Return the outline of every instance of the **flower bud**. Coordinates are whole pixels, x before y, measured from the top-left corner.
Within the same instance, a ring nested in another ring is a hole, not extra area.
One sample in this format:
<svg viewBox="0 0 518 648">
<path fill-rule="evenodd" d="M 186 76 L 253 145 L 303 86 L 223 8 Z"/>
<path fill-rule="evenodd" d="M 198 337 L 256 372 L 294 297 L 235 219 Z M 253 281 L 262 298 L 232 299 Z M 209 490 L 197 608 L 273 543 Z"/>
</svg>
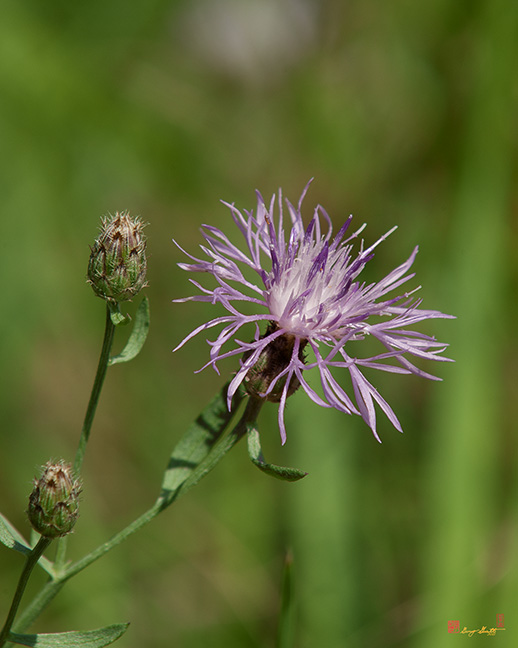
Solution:
<svg viewBox="0 0 518 648">
<path fill-rule="evenodd" d="M 81 490 L 79 480 L 73 480 L 71 466 L 63 461 L 56 462 L 49 462 L 44 466 L 42 475 L 39 480 L 34 479 L 34 487 L 29 499 L 28 514 L 29 520 L 34 529 L 43 536 L 49 538 L 56 538 L 70 533 L 78 517 L 79 495 Z"/>
<path fill-rule="evenodd" d="M 287 379 L 287 375 L 277 380 L 272 390 L 265 396 L 266 392 L 276 377 L 290 365 L 296 337 L 287 333 L 276 338 L 264 348 L 254 366 L 248 372 L 244 380 L 244 386 L 247 393 L 251 396 L 258 398 L 264 398 L 271 402 L 280 402 Z M 295 393 L 300 386 L 300 382 L 296 376 L 292 375 L 287 393 L 287 397 Z M 304 362 L 303 350 L 307 343 L 307 340 L 301 340 L 298 354 L 300 360 Z M 272 321 L 263 337 L 270 335 L 278 328 Z M 251 354 L 246 353 L 244 359 Z"/>
<path fill-rule="evenodd" d="M 131 218 L 128 212 L 117 213 L 113 216 L 103 218 L 101 231 L 92 248 L 88 266 L 88 280 L 97 296 L 113 302 L 119 302 L 129 300 L 139 293 L 142 288 L 146 286 L 146 272 L 147 264 L 145 252 L 146 243 L 142 234 L 143 224 L 139 217 Z"/>
</svg>

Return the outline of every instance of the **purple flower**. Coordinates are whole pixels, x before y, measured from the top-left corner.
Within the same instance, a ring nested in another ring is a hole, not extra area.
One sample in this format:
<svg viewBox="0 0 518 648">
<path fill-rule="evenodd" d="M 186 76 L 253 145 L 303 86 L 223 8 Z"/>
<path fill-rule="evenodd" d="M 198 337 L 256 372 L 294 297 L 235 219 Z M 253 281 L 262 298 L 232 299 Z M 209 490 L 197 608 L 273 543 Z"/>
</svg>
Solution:
<svg viewBox="0 0 518 648">
<path fill-rule="evenodd" d="M 284 412 L 287 397 L 300 385 L 314 402 L 325 407 L 333 407 L 345 413 L 361 415 L 377 439 L 375 401 L 398 431 L 402 427 L 392 409 L 362 372 L 363 368 L 372 368 L 394 373 L 413 374 L 436 380 L 440 379 L 419 369 L 409 358 L 450 361 L 438 355 L 448 346 L 409 327 L 423 320 L 453 317 L 437 311 L 420 309 L 421 300 L 412 297 L 418 288 L 390 297 L 386 296 L 415 276 L 409 272 L 418 250 L 417 246 L 408 259 L 376 283 L 367 284 L 358 280 L 361 271 L 374 254 L 374 249 L 394 231 L 395 226 L 366 250 L 361 239 L 357 256 L 352 255 L 353 243 L 365 226 L 347 236 L 351 215 L 333 239 L 331 219 L 321 206 L 317 206 L 308 227 L 304 227 L 301 212 L 301 204 L 308 187 L 308 183 L 296 208 L 286 199 L 284 213 L 281 191 L 277 202 L 274 194 L 268 206 L 257 191 L 257 211 L 240 211 L 232 204 L 225 203 L 231 210 L 233 219 L 244 240 L 244 251 L 232 243 L 223 232 L 213 226 L 203 225 L 202 233 L 207 245 L 200 247 L 209 260 L 198 259 L 184 251 L 193 262 L 178 264 L 184 271 L 210 273 L 217 280 L 218 286 L 209 290 L 190 280 L 203 294 L 174 301 L 202 301 L 222 304 L 227 313 L 201 325 L 189 334 L 177 348 L 199 333 L 216 326 L 224 326 L 217 338 L 208 342 L 211 348 L 209 364 L 217 371 L 217 360 L 241 354 L 240 367 L 230 384 L 228 395 L 229 402 L 241 383 L 249 387 L 256 366 L 264 366 L 266 357 L 281 355 L 283 359 L 274 361 L 274 370 L 257 394 L 279 403 L 279 424 L 282 442 L 286 440 Z M 370 336 L 379 341 L 384 349 L 376 355 L 360 359 L 353 354 L 360 345 L 350 343 Z M 353 400 L 335 378 L 334 368 L 348 369 L 352 384 Z M 315 368 L 319 371 L 322 388 L 322 397 L 305 381 L 305 372 Z M 236 337 L 242 326 L 255 323 L 255 335 L 251 342 L 240 340 Z M 254 314 L 246 314 L 242 303 L 253 304 Z M 262 320 L 269 325 L 262 336 L 259 324 Z M 322 232 L 321 221 L 325 222 L 327 232 Z"/>
</svg>

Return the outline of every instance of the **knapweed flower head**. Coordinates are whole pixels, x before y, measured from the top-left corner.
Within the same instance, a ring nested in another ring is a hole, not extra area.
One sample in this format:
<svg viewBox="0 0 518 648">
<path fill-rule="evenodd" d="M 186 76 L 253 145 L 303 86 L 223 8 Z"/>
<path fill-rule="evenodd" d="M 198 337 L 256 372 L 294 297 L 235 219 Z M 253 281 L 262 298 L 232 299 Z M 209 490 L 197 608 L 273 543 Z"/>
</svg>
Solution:
<svg viewBox="0 0 518 648">
<path fill-rule="evenodd" d="M 60 537 L 66 535 L 72 531 L 78 517 L 79 497 L 81 490 L 80 482 L 74 479 L 71 466 L 62 460 L 57 462 L 48 462 L 44 467 L 40 478 L 34 480 L 34 487 L 29 499 L 28 514 L 29 520 L 34 529 L 43 536 L 50 538 Z"/>
<path fill-rule="evenodd" d="M 205 224 L 201 230 L 207 245 L 200 247 L 208 259 L 199 259 L 185 252 L 192 262 L 177 264 L 184 270 L 211 274 L 219 285 L 209 290 L 190 279 L 202 294 L 174 301 L 202 301 L 222 305 L 227 313 L 199 326 L 186 337 L 177 348 L 197 334 L 217 326 L 223 327 L 216 339 L 210 342 L 210 364 L 217 371 L 217 361 L 240 354 L 240 367 L 230 384 L 228 392 L 229 406 L 233 395 L 242 383 L 250 395 L 279 402 L 279 425 L 282 442 L 286 440 L 284 412 L 287 397 L 301 386 L 312 401 L 325 407 L 333 407 L 345 413 L 361 415 L 377 439 L 375 402 L 397 429 L 403 431 L 394 411 L 364 375 L 365 368 L 439 379 L 417 367 L 412 360 L 450 360 L 439 355 L 448 346 L 411 328 L 423 320 L 453 317 L 437 311 L 421 309 L 421 299 L 413 297 L 416 289 L 390 296 L 415 275 L 409 272 L 418 251 L 416 246 L 409 258 L 376 283 L 366 283 L 360 279 L 361 272 L 374 255 L 374 249 L 394 231 L 395 226 L 368 248 L 361 239 L 358 252 L 353 254 L 354 243 L 366 225 L 349 234 L 351 215 L 333 239 L 331 219 L 321 206 L 317 206 L 307 228 L 303 223 L 300 207 L 307 190 L 307 185 L 297 206 L 282 198 L 281 192 L 267 204 L 257 191 L 257 211 L 240 211 L 232 204 L 226 203 L 243 238 L 243 249 L 237 246 L 219 229 Z M 380 354 L 361 358 L 352 354 L 363 345 L 351 344 L 369 336 L 381 343 Z M 305 376 L 311 368 L 319 371 L 322 389 L 321 396 L 307 383 Z M 335 375 L 337 369 L 349 371 L 353 394 L 348 394 Z M 240 328 L 255 323 L 255 334 L 252 341 L 237 339 Z M 245 303 L 253 305 L 252 314 L 239 307 Z M 255 280 L 246 278 L 251 270 L 255 273 Z M 261 334 L 261 322 L 267 326 Z"/>
<path fill-rule="evenodd" d="M 146 243 L 142 231 L 145 224 L 137 217 L 131 217 L 128 212 L 117 213 L 102 219 L 101 231 L 91 250 L 88 266 L 88 280 L 97 296 L 111 302 L 120 302 L 132 299 L 146 286 L 146 276 L 147 262 L 145 252 Z"/>
</svg>

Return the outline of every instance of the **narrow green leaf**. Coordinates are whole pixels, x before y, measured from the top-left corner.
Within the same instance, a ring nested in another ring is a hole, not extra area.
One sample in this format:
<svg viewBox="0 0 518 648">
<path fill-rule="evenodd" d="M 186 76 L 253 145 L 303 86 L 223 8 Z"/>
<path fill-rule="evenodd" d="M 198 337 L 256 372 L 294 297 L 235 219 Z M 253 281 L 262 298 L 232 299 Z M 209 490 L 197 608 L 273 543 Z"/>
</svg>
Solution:
<svg viewBox="0 0 518 648">
<path fill-rule="evenodd" d="M 293 594 L 293 559 L 290 551 L 286 556 L 283 570 L 281 590 L 281 607 L 279 617 L 277 637 L 276 648 L 292 648 L 295 644 L 295 598 Z"/>
<path fill-rule="evenodd" d="M 108 626 L 104 628 L 88 631 L 76 631 L 60 633 L 20 634 L 10 633 L 8 637 L 9 641 L 22 645 L 38 648 L 102 648 L 112 643 L 122 636 L 126 630 L 129 624 L 125 623 Z"/>
<path fill-rule="evenodd" d="M 285 481 L 296 481 L 306 476 L 307 473 L 298 469 L 280 466 L 266 462 L 263 456 L 258 429 L 251 425 L 248 430 L 247 437 L 248 452 L 251 460 L 262 471 L 269 475 Z"/>
<path fill-rule="evenodd" d="M 0 513 L 0 541 L 7 547 L 25 555 L 31 554 L 32 549 L 19 531 Z M 53 565 L 51 561 L 43 557 L 41 557 L 38 564 L 50 575 L 54 575 Z"/>
<path fill-rule="evenodd" d="M 177 444 L 170 457 L 167 468 L 164 474 L 162 484 L 162 490 L 159 500 L 169 500 L 171 496 L 190 475 L 209 453 L 226 428 L 237 409 L 243 397 L 242 394 L 236 394 L 233 399 L 231 412 L 228 411 L 227 402 L 227 394 L 228 384 L 226 384 L 221 391 L 200 414 Z"/>
<path fill-rule="evenodd" d="M 0 512 L 0 540 L 4 545 L 21 553 L 27 555 L 32 551 L 23 537 L 7 519 Z"/>
<path fill-rule="evenodd" d="M 125 315 L 121 313 L 119 304 L 110 301 L 106 301 L 110 312 L 110 317 L 112 322 L 114 326 L 125 325 L 131 321 L 131 317 L 129 315 Z"/>
<path fill-rule="evenodd" d="M 146 340 L 149 330 L 150 323 L 149 300 L 145 296 L 138 308 L 135 319 L 132 331 L 126 345 L 120 354 L 110 358 L 109 365 L 130 361 L 138 355 L 142 348 Z"/>
</svg>

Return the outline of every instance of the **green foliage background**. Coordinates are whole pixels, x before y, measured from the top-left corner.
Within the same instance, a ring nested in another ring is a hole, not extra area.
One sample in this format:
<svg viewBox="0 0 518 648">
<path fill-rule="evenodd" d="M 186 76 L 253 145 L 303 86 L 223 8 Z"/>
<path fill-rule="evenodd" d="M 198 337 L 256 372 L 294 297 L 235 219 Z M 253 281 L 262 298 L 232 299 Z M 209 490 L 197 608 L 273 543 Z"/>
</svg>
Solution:
<svg viewBox="0 0 518 648">
<path fill-rule="evenodd" d="M 319 201 L 339 226 L 351 211 L 358 224 L 367 221 L 366 240 L 372 242 L 395 223 L 400 227 L 370 263 L 373 278 L 383 275 L 421 245 L 415 267 L 425 306 L 456 314 L 457 321 L 433 322 L 428 330 L 450 344 L 455 364 L 433 367 L 445 382 L 433 383 L 406 376 L 373 377 L 400 417 L 406 434 L 401 435 L 380 415 L 378 444 L 362 421 L 319 408 L 298 392 L 287 411 L 288 443 L 281 448 L 273 405 L 259 419 L 268 460 L 304 468 L 310 475 L 295 485 L 277 482 L 258 472 L 239 445 L 201 485 L 138 535 L 70 582 L 34 628 L 38 631 L 85 629 L 130 620 L 130 629 L 117 645 L 124 647 L 274 647 L 284 556 L 292 550 L 297 614 L 296 645 L 302 648 L 391 647 L 425 648 L 457 644 L 462 638 L 447 633 L 447 621 L 460 619 L 461 627 L 495 626 L 497 613 L 505 614 L 506 630 L 490 641 L 518 645 L 518 551 L 516 277 L 518 4 L 508 0 L 394 2 L 233 0 L 109 0 L 72 3 L 59 0 L 3 0 L 0 25 L 1 371 L 0 509 L 26 533 L 25 509 L 33 475 L 49 457 L 73 458 L 101 343 L 105 309 L 84 281 L 89 249 L 101 215 L 125 208 L 147 220 L 152 328 L 143 353 L 130 364 L 110 368 L 85 462 L 83 509 L 68 551 L 76 559 L 141 513 L 155 498 L 169 452 L 185 428 L 226 379 L 210 370 L 194 375 L 209 353 L 202 336 L 173 355 L 170 351 L 193 327 L 216 313 L 210 305 L 170 303 L 192 292 L 172 238 L 192 252 L 200 242 L 200 223 L 232 227 L 221 198 L 251 209 L 256 187 L 267 197 L 279 188 L 294 201 L 310 177 L 315 178 L 306 200 L 306 216 Z M 23 559 L 0 546 L 0 610 L 7 610 Z"/>
</svg>

